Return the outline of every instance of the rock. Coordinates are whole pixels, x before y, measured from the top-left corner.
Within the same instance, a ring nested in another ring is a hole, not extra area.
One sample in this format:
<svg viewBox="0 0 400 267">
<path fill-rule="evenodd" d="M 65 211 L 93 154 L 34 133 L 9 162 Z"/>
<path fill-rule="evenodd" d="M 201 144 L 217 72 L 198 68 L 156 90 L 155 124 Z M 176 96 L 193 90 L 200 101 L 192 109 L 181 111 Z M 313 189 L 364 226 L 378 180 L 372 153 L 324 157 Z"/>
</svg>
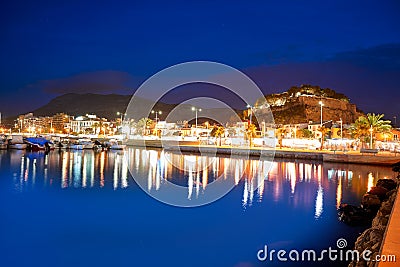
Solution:
<svg viewBox="0 0 400 267">
<path fill-rule="evenodd" d="M 373 220 L 372 223 L 372 227 L 374 228 L 383 229 L 387 226 L 388 222 L 388 217 L 384 216 L 381 211 L 378 211 L 377 215 L 376 216 Z"/>
<path fill-rule="evenodd" d="M 388 191 L 386 195 L 387 199 L 389 199 L 392 195 L 396 195 L 397 193 L 397 189 L 393 189 L 393 190 Z"/>
<path fill-rule="evenodd" d="M 381 203 L 381 202 L 378 196 L 373 194 L 366 193 L 363 197 L 361 203 L 363 207 L 379 207 Z"/>
<path fill-rule="evenodd" d="M 389 201 L 384 201 L 386 202 L 383 202 L 379 211 L 381 212 L 383 216 L 390 215 L 393 205 L 394 204 Z"/>
<path fill-rule="evenodd" d="M 370 234 L 370 239 L 374 244 L 378 242 L 381 242 L 383 237 L 384 232 L 380 229 L 375 228 L 371 228 L 372 230 L 371 232 L 370 230 L 369 236 Z"/>
<path fill-rule="evenodd" d="M 379 179 L 376 184 L 377 187 L 382 187 L 388 190 L 389 191 L 395 189 L 397 186 L 397 182 L 395 180 L 391 179 Z"/>
<path fill-rule="evenodd" d="M 369 212 L 361 207 L 347 204 L 341 204 L 339 208 L 339 213 L 338 211 L 339 219 L 342 221 L 347 224 L 352 225 L 364 225 L 369 223 L 371 219 L 371 216 Z"/>
<path fill-rule="evenodd" d="M 388 191 L 386 188 L 379 186 L 374 186 L 376 187 L 372 187 L 370 191 L 368 191 L 368 194 L 370 194 L 378 196 L 381 201 L 384 201 L 382 200 L 386 199 L 386 195 Z"/>
</svg>

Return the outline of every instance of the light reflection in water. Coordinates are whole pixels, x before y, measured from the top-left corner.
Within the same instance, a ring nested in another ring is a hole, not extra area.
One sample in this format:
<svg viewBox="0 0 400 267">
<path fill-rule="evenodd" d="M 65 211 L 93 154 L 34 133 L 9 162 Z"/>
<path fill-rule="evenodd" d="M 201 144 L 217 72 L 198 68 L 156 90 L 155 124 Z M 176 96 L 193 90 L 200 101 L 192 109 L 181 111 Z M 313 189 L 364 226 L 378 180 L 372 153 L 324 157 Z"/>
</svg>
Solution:
<svg viewBox="0 0 400 267">
<path fill-rule="evenodd" d="M 226 179 L 239 188 L 241 192 L 241 203 L 245 208 L 262 201 L 265 194 L 271 194 L 273 201 L 281 201 L 286 191 L 290 196 L 291 205 L 296 206 L 304 204 L 314 208 L 314 217 L 318 219 L 324 214 L 324 194 L 331 192 L 336 193 L 336 200 L 333 205 L 337 207 L 349 198 L 343 192 L 351 190 L 356 195 L 362 194 L 369 190 L 380 177 L 393 177 L 391 170 L 380 167 L 325 164 L 310 162 L 273 162 L 270 169 L 270 162 L 251 159 L 221 157 L 198 155 L 181 155 L 163 151 L 135 149 L 131 148 L 124 152 L 63 151 L 59 152 L 55 151 L 47 155 L 36 153 L 1 152 L 2 167 L 4 166 L 5 156 L 9 155 L 15 188 L 20 191 L 41 186 L 57 186 L 64 189 L 71 188 L 112 187 L 115 191 L 119 188 L 126 188 L 133 184 L 128 171 L 129 166 L 133 167 L 135 177 L 142 177 L 147 180 L 147 190 L 161 191 L 167 185 L 166 180 L 187 188 L 186 198 L 190 199 L 203 197 L 207 192 L 207 185 L 214 182 L 218 179 Z M 47 183 L 47 174 L 52 179 Z M 124 155 L 130 156 L 125 159 Z"/>
<path fill-rule="evenodd" d="M 370 191 L 374 184 L 374 178 L 372 173 L 368 173 L 368 178 L 367 191 Z"/>
</svg>

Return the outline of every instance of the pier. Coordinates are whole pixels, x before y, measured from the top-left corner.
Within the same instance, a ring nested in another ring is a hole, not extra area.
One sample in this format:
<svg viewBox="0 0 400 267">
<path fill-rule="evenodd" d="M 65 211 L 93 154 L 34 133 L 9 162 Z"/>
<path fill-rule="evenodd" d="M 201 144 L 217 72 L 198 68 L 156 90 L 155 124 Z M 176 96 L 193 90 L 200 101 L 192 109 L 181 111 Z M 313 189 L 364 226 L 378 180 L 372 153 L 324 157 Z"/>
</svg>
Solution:
<svg viewBox="0 0 400 267">
<path fill-rule="evenodd" d="M 178 151 L 188 153 L 199 153 L 225 155 L 245 155 L 257 157 L 274 155 L 275 158 L 314 160 L 325 162 L 341 163 L 362 164 L 390 166 L 396 163 L 400 162 L 400 155 L 398 154 L 387 152 L 380 152 L 376 154 L 363 154 L 358 151 L 331 151 L 325 150 L 321 151 L 317 150 L 295 149 L 285 148 L 281 149 L 277 147 L 275 150 L 271 148 L 247 147 L 216 146 L 198 145 L 187 144 L 180 142 L 163 142 L 160 140 L 128 140 L 125 144 L 130 146 L 134 146 L 152 148 L 162 148 L 168 151 Z"/>
</svg>

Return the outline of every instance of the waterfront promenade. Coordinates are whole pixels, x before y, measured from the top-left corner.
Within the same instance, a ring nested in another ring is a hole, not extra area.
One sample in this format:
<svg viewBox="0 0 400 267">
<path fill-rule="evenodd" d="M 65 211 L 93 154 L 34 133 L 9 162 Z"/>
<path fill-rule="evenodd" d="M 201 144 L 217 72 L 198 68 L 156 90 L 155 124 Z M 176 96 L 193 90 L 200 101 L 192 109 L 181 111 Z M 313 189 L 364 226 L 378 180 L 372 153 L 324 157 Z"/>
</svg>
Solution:
<svg viewBox="0 0 400 267">
<path fill-rule="evenodd" d="M 179 151 L 187 153 L 201 153 L 208 154 L 231 155 L 240 155 L 260 157 L 261 155 L 270 156 L 274 154 L 275 158 L 297 159 L 310 160 L 316 160 L 326 162 L 344 163 L 363 164 L 389 166 L 394 164 L 400 162 L 400 155 L 398 152 L 397 154 L 389 152 L 380 152 L 376 154 L 363 154 L 358 151 L 333 151 L 325 150 L 321 151 L 304 149 L 278 148 L 274 150 L 270 148 L 248 147 L 215 146 L 207 145 L 190 145 L 178 144 L 178 142 L 168 143 L 170 142 L 162 142 L 159 140 L 144 141 L 132 140 L 127 140 L 126 145 L 153 148 L 162 148 L 169 151 Z"/>
</svg>

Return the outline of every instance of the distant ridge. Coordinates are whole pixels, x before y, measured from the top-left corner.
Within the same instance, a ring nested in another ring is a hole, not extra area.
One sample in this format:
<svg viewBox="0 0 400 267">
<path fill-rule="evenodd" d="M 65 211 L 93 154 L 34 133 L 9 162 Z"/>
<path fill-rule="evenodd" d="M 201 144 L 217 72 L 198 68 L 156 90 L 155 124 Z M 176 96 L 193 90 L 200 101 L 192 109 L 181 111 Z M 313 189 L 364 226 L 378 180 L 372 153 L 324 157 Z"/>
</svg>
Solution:
<svg viewBox="0 0 400 267">
<path fill-rule="evenodd" d="M 350 103 L 350 100 L 344 95 L 328 88 L 323 89 L 318 86 L 306 85 L 302 85 L 299 87 L 293 86 L 288 90 L 280 94 L 270 94 L 258 100 L 255 106 L 260 108 L 264 105 L 269 105 L 274 115 L 275 123 L 280 124 L 284 124 L 307 123 L 311 121 L 316 122 L 320 122 L 320 108 L 319 101 L 324 102 L 323 113 L 323 121 L 331 120 L 336 121 L 342 119 L 344 123 L 351 123 L 362 114 L 357 108 L 355 104 Z M 57 113 L 62 112 L 75 116 L 88 114 L 92 114 L 112 120 L 118 117 L 117 112 L 125 112 L 132 95 L 126 95 L 110 94 L 106 95 L 89 93 L 82 94 L 74 93 L 70 93 L 56 97 L 47 104 L 33 111 L 35 116 L 51 116 Z M 163 114 L 158 117 L 163 120 L 167 114 L 172 110 L 177 107 L 177 104 L 168 104 L 159 102 L 155 105 L 154 109 L 162 111 Z M 179 114 L 169 119 L 180 119 L 189 118 L 192 113 L 190 105 L 181 105 Z M 219 111 L 214 110 L 203 110 L 199 117 L 211 114 L 219 113 Z M 242 117 L 244 110 L 235 110 Z M 149 100 L 143 99 L 143 103 L 150 103 Z"/>
</svg>

